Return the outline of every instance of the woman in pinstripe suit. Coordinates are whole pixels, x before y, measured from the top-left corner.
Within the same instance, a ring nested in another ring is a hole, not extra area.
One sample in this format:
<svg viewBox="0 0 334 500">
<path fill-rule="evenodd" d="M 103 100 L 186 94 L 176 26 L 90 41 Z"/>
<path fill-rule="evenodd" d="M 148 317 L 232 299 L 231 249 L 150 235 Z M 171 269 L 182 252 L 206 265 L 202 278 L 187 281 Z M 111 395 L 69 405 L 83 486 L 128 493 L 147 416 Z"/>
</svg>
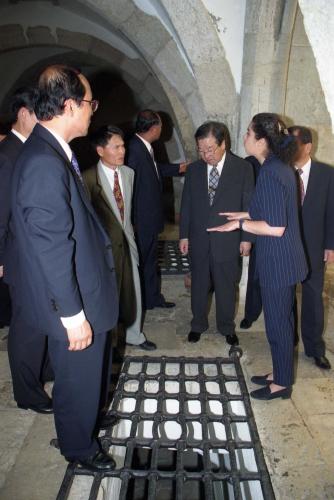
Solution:
<svg viewBox="0 0 334 500">
<path fill-rule="evenodd" d="M 257 246 L 256 265 L 260 283 L 267 336 L 271 351 L 273 368 L 270 374 L 252 377 L 251 381 L 264 387 L 251 392 L 251 396 L 256 399 L 269 400 L 280 397 L 289 398 L 291 394 L 293 379 L 294 320 L 293 311 L 295 285 L 306 277 L 307 266 L 300 234 L 298 214 L 296 177 L 291 165 L 297 148 L 294 138 L 289 135 L 285 125 L 276 114 L 261 113 L 254 116 L 244 138 L 244 145 L 247 153 L 256 157 L 262 165 L 253 197 L 250 204 L 249 213 L 223 213 L 229 222 L 221 226 L 210 229 L 223 232 L 241 229 L 257 235 Z"/>
</svg>

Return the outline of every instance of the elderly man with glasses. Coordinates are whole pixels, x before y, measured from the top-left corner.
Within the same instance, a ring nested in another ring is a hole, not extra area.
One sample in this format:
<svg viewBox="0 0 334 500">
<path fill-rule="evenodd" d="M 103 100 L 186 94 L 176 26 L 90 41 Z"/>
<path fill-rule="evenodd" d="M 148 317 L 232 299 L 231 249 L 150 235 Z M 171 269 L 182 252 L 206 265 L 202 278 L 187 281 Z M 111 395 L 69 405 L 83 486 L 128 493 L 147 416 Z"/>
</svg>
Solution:
<svg viewBox="0 0 334 500">
<path fill-rule="evenodd" d="M 194 343 L 199 341 L 202 333 L 208 329 L 208 297 L 211 290 L 215 291 L 217 329 L 229 345 L 237 345 L 239 341 L 235 333 L 235 305 L 237 285 L 241 276 L 240 256 L 248 256 L 251 246 L 252 236 L 242 231 L 230 233 L 209 233 L 207 229 L 223 222 L 220 212 L 247 211 L 254 185 L 252 168 L 248 163 L 230 152 L 230 136 L 227 127 L 222 123 L 210 121 L 201 125 L 195 133 L 195 138 L 200 159 L 189 166 L 186 175 L 181 207 L 180 226 L 180 252 L 185 255 L 189 252 L 191 263 L 191 306 L 193 316 L 188 341 Z"/>
</svg>

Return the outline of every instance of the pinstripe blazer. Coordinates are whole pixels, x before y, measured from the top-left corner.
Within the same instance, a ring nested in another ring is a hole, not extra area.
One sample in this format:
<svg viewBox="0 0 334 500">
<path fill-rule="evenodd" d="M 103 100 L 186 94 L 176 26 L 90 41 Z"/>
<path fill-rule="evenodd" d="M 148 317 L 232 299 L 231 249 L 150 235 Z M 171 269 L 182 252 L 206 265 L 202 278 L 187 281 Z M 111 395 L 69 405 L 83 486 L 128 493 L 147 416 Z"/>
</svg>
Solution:
<svg viewBox="0 0 334 500">
<path fill-rule="evenodd" d="M 305 279 L 307 272 L 307 266 L 301 238 L 298 215 L 297 188 L 295 173 L 292 168 L 283 163 L 274 155 L 270 155 L 261 168 L 253 197 L 251 201 L 249 213 L 253 220 L 264 220 L 272 227 L 285 227 L 285 231 L 282 237 L 264 236 L 257 236 L 256 245 L 257 250 L 256 259 L 256 264 L 261 286 L 270 287 L 283 287 L 292 285 Z"/>
</svg>

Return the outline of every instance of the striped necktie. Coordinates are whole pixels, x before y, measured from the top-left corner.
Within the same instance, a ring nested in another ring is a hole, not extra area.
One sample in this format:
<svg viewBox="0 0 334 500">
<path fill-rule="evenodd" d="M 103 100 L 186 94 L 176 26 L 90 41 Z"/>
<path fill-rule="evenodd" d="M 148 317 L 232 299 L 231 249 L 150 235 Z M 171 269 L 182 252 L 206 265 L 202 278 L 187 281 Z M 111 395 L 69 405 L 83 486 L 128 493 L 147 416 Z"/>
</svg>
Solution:
<svg viewBox="0 0 334 500">
<path fill-rule="evenodd" d="M 210 171 L 209 178 L 208 190 L 210 206 L 212 205 L 214 200 L 215 194 L 215 192 L 217 188 L 219 180 L 219 172 L 216 166 L 213 166 Z"/>
<path fill-rule="evenodd" d="M 122 222 L 124 221 L 124 202 L 119 182 L 118 173 L 116 169 L 114 172 L 114 187 L 113 191 L 117 206 L 119 210 Z"/>
<path fill-rule="evenodd" d="M 302 206 L 304 201 L 305 195 L 305 188 L 304 183 L 302 178 L 303 170 L 301 169 L 297 169 L 299 186 L 300 198 L 300 203 Z"/>
</svg>

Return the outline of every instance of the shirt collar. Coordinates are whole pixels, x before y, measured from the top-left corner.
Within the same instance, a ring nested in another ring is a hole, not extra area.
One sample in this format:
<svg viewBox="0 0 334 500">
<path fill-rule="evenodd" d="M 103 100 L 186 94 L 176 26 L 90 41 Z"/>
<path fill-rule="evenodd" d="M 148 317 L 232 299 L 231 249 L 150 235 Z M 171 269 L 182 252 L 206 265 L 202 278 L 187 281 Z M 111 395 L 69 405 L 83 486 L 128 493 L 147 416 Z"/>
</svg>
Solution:
<svg viewBox="0 0 334 500">
<path fill-rule="evenodd" d="M 135 135 L 145 144 L 145 145 L 149 152 L 151 152 L 152 148 L 151 144 L 147 141 L 141 136 L 138 134 Z"/>
<path fill-rule="evenodd" d="M 302 166 L 298 166 L 300 167 L 295 166 L 295 169 L 298 170 L 298 169 L 302 170 L 303 174 L 305 174 L 309 172 L 311 167 L 311 161 L 312 161 L 310 157 L 309 160 Z"/>
<path fill-rule="evenodd" d="M 70 162 L 71 162 L 73 154 L 73 151 L 63 138 L 53 130 L 47 127 L 43 127 L 45 128 L 51 133 L 60 145 L 64 151 Z M 43 126 L 43 124 L 40 125 Z"/>
<path fill-rule="evenodd" d="M 24 143 L 28 139 L 16 130 L 17 129 L 12 128 L 11 131 L 16 137 Z"/>
</svg>

